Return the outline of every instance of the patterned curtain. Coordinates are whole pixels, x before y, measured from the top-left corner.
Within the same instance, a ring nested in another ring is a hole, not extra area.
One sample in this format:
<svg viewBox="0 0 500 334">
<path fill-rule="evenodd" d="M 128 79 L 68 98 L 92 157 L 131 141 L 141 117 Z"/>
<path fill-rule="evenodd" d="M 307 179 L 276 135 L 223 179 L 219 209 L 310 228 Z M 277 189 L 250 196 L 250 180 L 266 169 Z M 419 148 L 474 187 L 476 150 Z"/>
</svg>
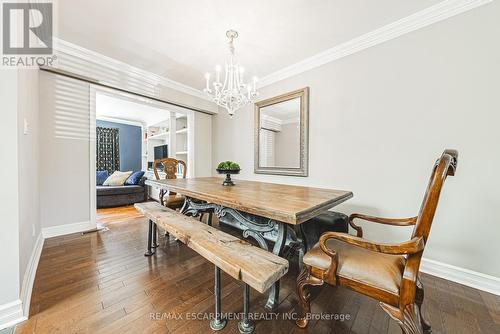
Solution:
<svg viewBox="0 0 500 334">
<path fill-rule="evenodd" d="M 110 175 L 115 171 L 120 170 L 119 151 L 119 129 L 99 127 L 96 127 L 96 153 L 97 151 L 96 166 L 97 170 L 107 170 Z"/>
</svg>

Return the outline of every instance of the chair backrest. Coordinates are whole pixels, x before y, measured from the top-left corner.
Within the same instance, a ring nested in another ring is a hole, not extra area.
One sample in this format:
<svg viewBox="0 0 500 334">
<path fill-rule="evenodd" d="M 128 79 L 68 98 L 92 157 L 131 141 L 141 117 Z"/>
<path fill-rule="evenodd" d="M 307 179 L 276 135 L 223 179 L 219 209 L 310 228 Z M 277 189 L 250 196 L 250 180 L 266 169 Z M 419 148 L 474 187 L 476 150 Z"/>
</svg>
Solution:
<svg viewBox="0 0 500 334">
<path fill-rule="evenodd" d="M 412 237 L 422 237 L 426 243 L 436 210 L 442 188 L 447 176 L 454 176 L 457 166 L 458 153 L 456 150 L 446 149 L 434 165 L 425 196 L 418 215 Z"/>
<path fill-rule="evenodd" d="M 423 202 L 419 212 L 412 236 L 413 237 L 422 237 L 424 240 L 424 249 L 428 238 L 440 195 L 442 187 L 448 175 L 453 176 L 456 170 L 457 165 L 458 153 L 456 150 L 447 149 L 443 153 L 434 166 Z M 403 307 L 413 302 L 415 298 L 416 284 L 418 280 L 418 275 L 421 259 L 423 254 L 423 250 L 417 253 L 409 255 L 407 258 L 400 290 L 400 307 Z"/>
<path fill-rule="evenodd" d="M 165 174 L 165 179 L 177 179 L 176 171 L 177 172 L 178 165 L 182 165 L 182 178 L 186 178 L 186 162 L 172 158 L 165 158 L 163 159 L 158 159 L 154 161 L 153 165 L 153 169 L 156 179 L 160 181 L 160 177 L 158 173 L 158 166 L 160 163 L 163 167 L 163 171 Z"/>
</svg>

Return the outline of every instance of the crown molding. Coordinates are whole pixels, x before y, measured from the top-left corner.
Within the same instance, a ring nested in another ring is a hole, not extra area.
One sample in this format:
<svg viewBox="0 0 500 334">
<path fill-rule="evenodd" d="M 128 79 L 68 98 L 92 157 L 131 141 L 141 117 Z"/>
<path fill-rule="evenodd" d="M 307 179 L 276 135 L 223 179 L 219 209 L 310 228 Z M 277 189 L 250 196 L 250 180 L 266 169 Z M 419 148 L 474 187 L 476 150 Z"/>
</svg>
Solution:
<svg viewBox="0 0 500 334">
<path fill-rule="evenodd" d="M 258 83 L 258 88 L 264 87 L 323 65 L 383 43 L 409 33 L 492 2 L 494 0 L 446 0 L 401 19 L 360 36 L 272 73 L 261 78 Z M 148 71 L 137 68 L 128 64 L 55 37 L 54 38 L 54 50 L 68 54 L 78 58 L 102 65 L 114 70 L 127 73 L 134 76 L 147 79 L 149 81 L 207 101 L 212 100 L 200 90 Z"/>
<path fill-rule="evenodd" d="M 339 59 L 353 54 L 417 30 L 492 2 L 494 0 L 446 0 L 434 5 L 399 20 L 367 33 L 296 63 L 261 78 L 258 83 L 258 87 L 261 88 L 307 71 Z"/>
<path fill-rule="evenodd" d="M 60 52 L 88 61 L 95 63 L 120 72 L 125 72 L 130 75 L 142 78 L 154 83 L 179 91 L 186 94 L 200 98 L 204 100 L 211 101 L 211 99 L 207 96 L 202 91 L 173 80 L 133 66 L 121 61 L 115 59 L 66 41 L 62 39 L 54 37 L 54 50 Z"/>
</svg>

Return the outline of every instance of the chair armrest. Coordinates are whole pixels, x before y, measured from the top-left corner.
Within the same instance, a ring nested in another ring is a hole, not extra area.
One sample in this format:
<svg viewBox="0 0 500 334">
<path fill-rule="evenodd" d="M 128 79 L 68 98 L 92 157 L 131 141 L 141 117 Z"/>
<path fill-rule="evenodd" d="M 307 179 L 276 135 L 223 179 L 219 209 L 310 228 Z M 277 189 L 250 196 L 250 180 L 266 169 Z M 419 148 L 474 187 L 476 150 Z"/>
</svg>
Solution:
<svg viewBox="0 0 500 334">
<path fill-rule="evenodd" d="M 388 244 L 390 243 L 376 243 L 357 237 L 348 234 L 335 232 L 325 232 L 320 238 L 319 244 L 322 251 L 332 257 L 336 255 L 335 251 L 328 248 L 326 244 L 327 240 L 333 238 L 361 248 L 385 254 L 399 255 L 414 254 L 424 250 L 424 241 L 422 237 L 416 237 L 408 241 L 400 243 Z"/>
<path fill-rule="evenodd" d="M 354 223 L 354 219 L 361 219 L 367 221 L 383 224 L 397 226 L 412 226 L 416 224 L 417 217 L 403 218 L 387 218 L 377 217 L 360 214 L 354 213 L 349 216 L 349 225 L 357 231 L 357 237 L 362 238 L 363 236 L 363 232 L 362 228 Z"/>
</svg>

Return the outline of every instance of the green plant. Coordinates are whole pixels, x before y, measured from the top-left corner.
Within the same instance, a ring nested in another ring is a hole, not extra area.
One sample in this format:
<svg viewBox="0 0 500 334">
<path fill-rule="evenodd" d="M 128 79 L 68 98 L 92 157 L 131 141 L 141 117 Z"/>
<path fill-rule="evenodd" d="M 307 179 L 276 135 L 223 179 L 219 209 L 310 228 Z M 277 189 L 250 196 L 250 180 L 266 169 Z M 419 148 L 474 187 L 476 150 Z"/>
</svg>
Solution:
<svg viewBox="0 0 500 334">
<path fill-rule="evenodd" d="M 231 161 L 224 161 L 219 163 L 217 169 L 224 170 L 239 170 L 240 168 L 239 164 L 236 163 Z"/>
</svg>

